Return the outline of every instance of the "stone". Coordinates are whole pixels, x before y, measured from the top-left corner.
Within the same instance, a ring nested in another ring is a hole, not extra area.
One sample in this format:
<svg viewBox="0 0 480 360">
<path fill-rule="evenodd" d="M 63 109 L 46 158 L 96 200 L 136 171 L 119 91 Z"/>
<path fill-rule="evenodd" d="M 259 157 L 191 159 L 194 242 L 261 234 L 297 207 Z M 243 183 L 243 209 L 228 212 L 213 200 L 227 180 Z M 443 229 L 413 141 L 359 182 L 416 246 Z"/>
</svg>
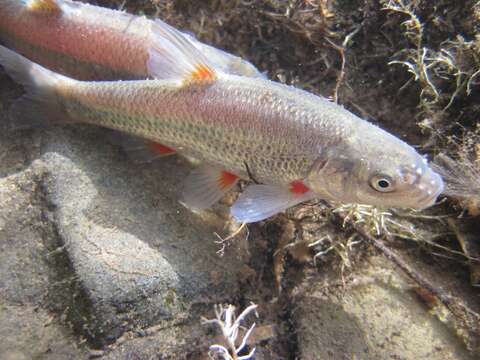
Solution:
<svg viewBox="0 0 480 360">
<path fill-rule="evenodd" d="M 473 359 L 459 339 L 453 336 L 451 329 L 428 311 L 426 307 L 417 297 L 408 281 L 382 256 L 373 256 L 363 268 L 355 270 L 354 279 L 348 282 L 341 291 L 329 292 L 322 281 L 311 280 L 315 284 L 297 299 L 293 316 L 297 333 L 300 356 L 304 360 L 323 359 L 403 359 L 407 360 L 422 359 Z"/>
</svg>

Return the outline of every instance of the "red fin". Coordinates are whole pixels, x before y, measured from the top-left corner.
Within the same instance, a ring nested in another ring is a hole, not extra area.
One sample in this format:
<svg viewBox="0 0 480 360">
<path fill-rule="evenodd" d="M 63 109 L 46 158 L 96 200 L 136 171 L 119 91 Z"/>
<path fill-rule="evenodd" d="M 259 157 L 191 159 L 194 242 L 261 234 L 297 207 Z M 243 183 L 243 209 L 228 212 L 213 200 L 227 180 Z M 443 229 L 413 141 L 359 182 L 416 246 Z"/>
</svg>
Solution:
<svg viewBox="0 0 480 360">
<path fill-rule="evenodd" d="M 161 157 L 172 155 L 176 153 L 175 150 L 167 146 L 135 136 L 115 131 L 113 131 L 109 137 L 111 142 L 115 144 L 121 145 L 124 150 L 132 161 L 138 163 L 145 163 L 154 161 Z"/>
<path fill-rule="evenodd" d="M 237 181 L 239 179 L 238 176 L 226 171 L 222 171 L 220 176 L 219 183 L 220 186 L 222 190 L 231 188 Z"/>
<path fill-rule="evenodd" d="M 306 193 L 310 191 L 310 190 L 302 181 L 298 180 L 297 180 L 290 183 L 290 191 L 291 193 L 301 195 Z"/>
<path fill-rule="evenodd" d="M 28 9 L 35 12 L 39 12 L 51 14 L 57 14 L 61 12 L 61 8 L 60 7 L 56 2 L 55 0 L 30 0 L 28 3 Z"/>
<path fill-rule="evenodd" d="M 193 209 L 202 209 L 207 208 L 214 204 L 224 196 L 230 189 L 234 187 L 238 180 L 237 176 L 216 166 L 203 165 L 191 171 L 193 172 L 185 179 L 183 193 L 183 202 L 189 207 Z"/>
<path fill-rule="evenodd" d="M 176 153 L 176 150 L 173 149 L 167 146 L 154 142 L 149 142 L 148 145 L 148 147 L 151 151 L 160 155 L 170 155 Z"/>
</svg>

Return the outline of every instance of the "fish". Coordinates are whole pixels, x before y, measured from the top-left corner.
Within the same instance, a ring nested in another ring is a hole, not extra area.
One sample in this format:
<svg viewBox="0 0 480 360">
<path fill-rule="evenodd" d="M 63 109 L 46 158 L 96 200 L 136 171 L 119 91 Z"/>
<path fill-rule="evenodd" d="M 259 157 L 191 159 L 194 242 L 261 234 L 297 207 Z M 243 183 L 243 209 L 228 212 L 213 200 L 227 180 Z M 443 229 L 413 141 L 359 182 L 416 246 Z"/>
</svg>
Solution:
<svg viewBox="0 0 480 360">
<path fill-rule="evenodd" d="M 11 106 L 12 120 L 16 122 L 83 122 L 120 131 L 151 142 L 176 153 L 197 159 L 201 164 L 183 180 L 182 202 L 192 209 L 205 209 L 217 202 L 242 179 L 253 179 L 230 208 L 235 221 L 246 223 L 261 221 L 302 202 L 315 199 L 389 207 L 411 208 L 420 210 L 433 205 L 443 189 L 443 180 L 413 147 L 391 134 L 351 113 L 343 107 L 325 98 L 294 87 L 258 77 L 241 76 L 222 71 L 184 35 L 168 24 L 156 22 L 151 29 L 158 40 L 149 51 L 148 68 L 154 79 L 123 81 L 79 81 L 53 72 L 4 47 L 0 47 L 0 63 L 11 77 L 25 87 L 26 95 Z"/>
<path fill-rule="evenodd" d="M 156 40 L 152 33 L 151 29 L 155 21 L 142 16 L 136 16 L 123 12 L 68 0 L 0 0 L 0 43 L 35 62 L 58 73 L 80 80 L 90 81 L 99 80 L 122 80 L 145 79 L 150 77 L 147 66 L 148 50 Z M 251 63 L 239 57 L 200 42 L 191 35 L 185 33 L 181 34 L 223 72 L 252 77 L 265 77 Z"/>
</svg>

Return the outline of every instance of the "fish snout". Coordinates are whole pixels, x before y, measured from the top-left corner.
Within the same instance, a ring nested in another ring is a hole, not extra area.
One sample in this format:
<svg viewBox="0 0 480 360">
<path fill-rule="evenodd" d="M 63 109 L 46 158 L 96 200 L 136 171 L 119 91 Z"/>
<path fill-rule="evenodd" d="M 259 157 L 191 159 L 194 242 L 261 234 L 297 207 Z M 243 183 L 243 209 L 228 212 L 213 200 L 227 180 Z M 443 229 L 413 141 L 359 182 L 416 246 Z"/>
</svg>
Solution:
<svg viewBox="0 0 480 360">
<path fill-rule="evenodd" d="M 438 174 L 428 167 L 420 180 L 416 185 L 416 195 L 418 196 L 416 201 L 418 209 L 424 209 L 433 205 L 439 195 L 443 192 L 444 188 L 444 184 L 442 179 L 439 174 Z"/>
</svg>

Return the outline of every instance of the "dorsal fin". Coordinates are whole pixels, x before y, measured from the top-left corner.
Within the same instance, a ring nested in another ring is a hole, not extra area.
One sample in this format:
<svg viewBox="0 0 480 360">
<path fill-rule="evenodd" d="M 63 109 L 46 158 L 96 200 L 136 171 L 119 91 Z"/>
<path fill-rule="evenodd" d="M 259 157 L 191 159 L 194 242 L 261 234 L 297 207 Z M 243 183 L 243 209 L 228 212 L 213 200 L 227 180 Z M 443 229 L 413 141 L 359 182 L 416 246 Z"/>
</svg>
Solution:
<svg viewBox="0 0 480 360">
<path fill-rule="evenodd" d="M 250 62 L 242 58 L 210 45 L 198 41 L 194 35 L 188 32 L 182 31 L 182 35 L 188 39 L 211 63 L 214 63 L 217 69 L 224 73 L 255 78 L 261 78 L 266 79 L 266 75 L 262 73 Z"/>
<path fill-rule="evenodd" d="M 213 64 L 204 56 L 192 42 L 179 31 L 167 24 L 157 19 L 152 25 L 152 46 L 149 51 L 149 59 L 147 65 L 149 73 L 154 77 L 158 79 L 177 79 L 189 84 L 193 83 L 206 84 L 213 83 L 217 78 L 217 70 Z"/>
<path fill-rule="evenodd" d="M 29 0 L 27 4 L 28 9 L 31 11 L 42 13 L 53 14 L 57 14 L 61 12 L 61 9 L 59 5 L 56 1 L 57 0 Z"/>
</svg>

